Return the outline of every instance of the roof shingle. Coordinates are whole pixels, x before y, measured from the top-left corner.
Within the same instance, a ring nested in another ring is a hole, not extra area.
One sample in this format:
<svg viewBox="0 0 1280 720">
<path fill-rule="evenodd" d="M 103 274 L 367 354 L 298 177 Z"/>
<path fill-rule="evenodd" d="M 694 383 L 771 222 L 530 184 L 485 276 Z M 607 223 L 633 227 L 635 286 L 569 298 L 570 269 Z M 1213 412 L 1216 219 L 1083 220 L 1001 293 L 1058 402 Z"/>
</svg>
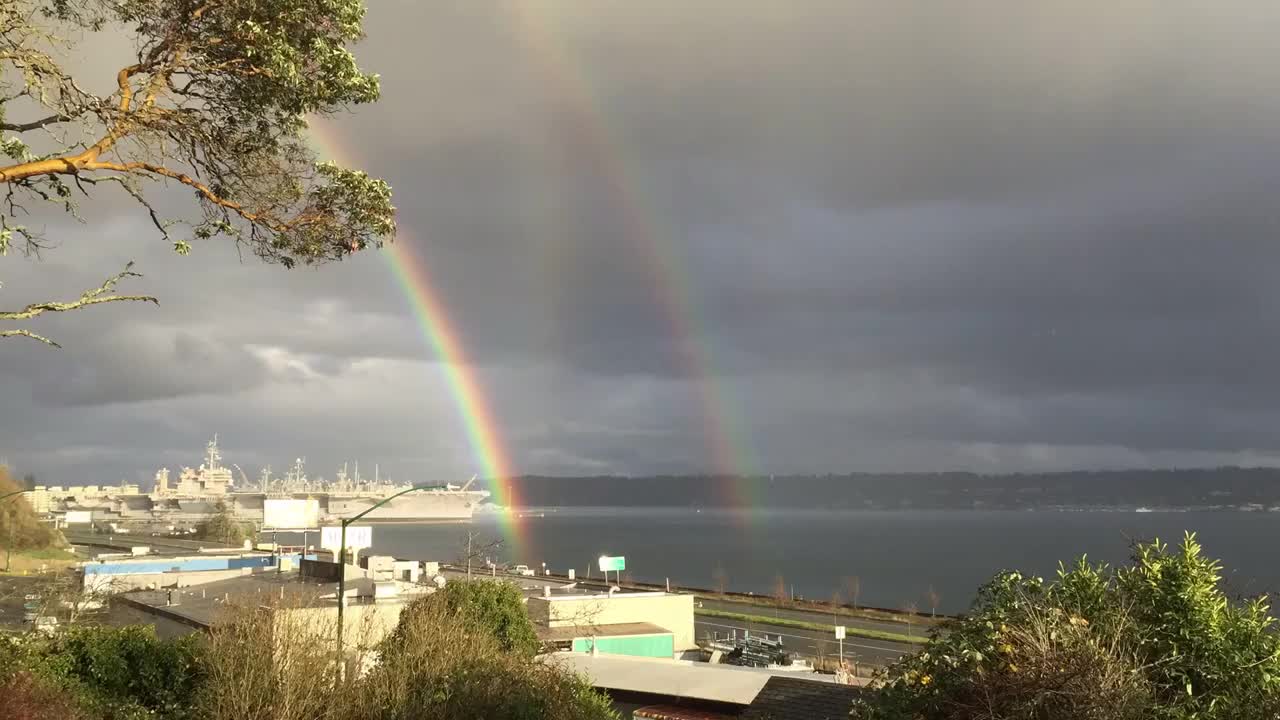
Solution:
<svg viewBox="0 0 1280 720">
<path fill-rule="evenodd" d="M 784 677 L 771 677 L 742 716 L 742 720 L 843 720 L 849 716 L 853 700 L 861 691 L 855 686 Z"/>
</svg>

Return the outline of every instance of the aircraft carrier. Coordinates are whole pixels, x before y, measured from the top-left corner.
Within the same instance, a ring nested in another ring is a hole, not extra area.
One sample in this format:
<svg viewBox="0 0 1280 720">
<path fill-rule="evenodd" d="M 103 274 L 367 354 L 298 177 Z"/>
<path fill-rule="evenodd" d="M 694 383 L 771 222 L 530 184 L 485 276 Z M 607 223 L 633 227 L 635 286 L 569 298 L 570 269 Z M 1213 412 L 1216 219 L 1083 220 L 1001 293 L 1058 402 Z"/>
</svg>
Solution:
<svg viewBox="0 0 1280 720">
<path fill-rule="evenodd" d="M 357 514 L 410 486 L 383 481 L 376 472 L 372 481 L 347 474 L 345 465 L 333 481 L 307 478 L 301 458 L 283 478 L 273 477 L 268 467 L 254 484 L 240 471 L 241 482 L 238 486 L 230 467 L 224 467 L 216 436 L 206 447 L 205 461 L 197 468 L 182 467 L 175 482 L 171 482 L 168 467 L 156 471 L 154 491 L 143 494 L 137 485 L 52 487 L 38 486 L 26 496 L 37 510 L 56 517 L 69 512 L 89 512 L 93 522 L 122 522 L 175 525 L 201 522 L 224 507 L 239 519 L 262 524 L 267 499 L 313 500 L 318 506 L 318 521 L 326 524 Z M 361 521 L 410 523 L 440 521 L 468 521 L 490 493 L 470 488 L 474 478 L 464 485 L 412 492 L 394 499 L 365 516 Z"/>
</svg>

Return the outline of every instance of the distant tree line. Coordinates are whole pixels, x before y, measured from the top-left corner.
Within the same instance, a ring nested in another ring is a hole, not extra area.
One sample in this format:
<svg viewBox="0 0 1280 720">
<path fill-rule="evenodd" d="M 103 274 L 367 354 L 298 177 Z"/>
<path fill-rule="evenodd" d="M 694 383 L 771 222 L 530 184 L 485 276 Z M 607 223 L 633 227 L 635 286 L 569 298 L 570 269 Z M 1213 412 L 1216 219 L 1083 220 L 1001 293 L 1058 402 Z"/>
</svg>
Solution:
<svg viewBox="0 0 1280 720">
<path fill-rule="evenodd" d="M 1097 471 L 987 475 L 968 473 L 868 473 L 750 477 L 711 475 L 622 477 L 618 476 L 565 477 L 526 476 L 498 481 L 516 488 L 515 496 L 526 506 L 647 506 L 703 508 L 725 507 L 732 502 L 724 489 L 730 485 L 751 487 L 750 495 L 759 506 L 781 508 L 864 509 L 1016 509 L 1054 507 L 1200 508 L 1255 505 L 1268 508 L 1280 505 L 1280 469 L 1224 467 L 1208 469 Z"/>
</svg>

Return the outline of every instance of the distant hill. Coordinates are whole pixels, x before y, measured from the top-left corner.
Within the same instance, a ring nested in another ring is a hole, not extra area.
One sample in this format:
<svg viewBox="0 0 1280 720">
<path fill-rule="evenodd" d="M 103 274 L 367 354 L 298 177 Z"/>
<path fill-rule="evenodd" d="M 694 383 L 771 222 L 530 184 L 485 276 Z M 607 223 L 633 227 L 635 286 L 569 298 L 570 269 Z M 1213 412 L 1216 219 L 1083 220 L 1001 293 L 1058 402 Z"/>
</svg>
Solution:
<svg viewBox="0 0 1280 720">
<path fill-rule="evenodd" d="M 1209 469 L 1090 471 L 993 475 L 955 472 L 756 477 L 701 476 L 604 477 L 562 477 L 526 476 L 504 481 L 512 487 L 521 506 L 603 506 L 720 507 L 754 506 L 788 508 L 881 509 L 929 508 L 938 509 L 1122 508 L 1183 509 L 1228 507 L 1256 509 L 1280 508 L 1280 468 L 1225 467 Z"/>
</svg>

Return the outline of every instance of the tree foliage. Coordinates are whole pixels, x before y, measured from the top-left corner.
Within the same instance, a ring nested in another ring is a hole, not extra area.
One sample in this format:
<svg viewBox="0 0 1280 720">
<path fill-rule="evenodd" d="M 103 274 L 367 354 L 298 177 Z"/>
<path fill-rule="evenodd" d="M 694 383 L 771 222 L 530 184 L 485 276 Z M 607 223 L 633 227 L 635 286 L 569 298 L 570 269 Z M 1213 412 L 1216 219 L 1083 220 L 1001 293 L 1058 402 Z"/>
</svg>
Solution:
<svg viewBox="0 0 1280 720">
<path fill-rule="evenodd" d="M 315 608 L 277 603 L 257 596 L 232 600 L 210 633 L 169 640 L 157 638 L 152 627 L 72 627 L 48 637 L 38 633 L 0 636 L 0 689 L 9 690 L 0 718 L 17 707 L 29 720 L 60 718 L 108 720 L 155 718 L 166 720 L 591 720 L 618 720 L 607 698 L 580 678 L 550 662 L 504 648 L 496 633 L 442 603 L 402 616 L 395 642 L 385 642 L 365 670 L 339 681 L 335 671 L 333 615 L 314 614 Z"/>
<path fill-rule="evenodd" d="M 353 720 L 539 720 L 546 717 L 567 720 L 617 720 L 608 699 L 583 680 L 548 661 L 536 659 L 537 639 L 521 604 L 519 590 L 506 582 L 476 581 L 450 583 L 443 590 L 406 608 L 394 633 L 380 646 L 380 662 L 359 687 L 360 697 Z"/>
<path fill-rule="evenodd" d="M 378 77 L 361 71 L 347 46 L 362 38 L 362 0 L 7 0 L 0 9 L 0 255 L 16 245 L 28 253 L 40 251 L 46 239 L 25 219 L 34 204 L 48 204 L 77 217 L 77 199 L 111 187 L 147 215 L 156 229 L 180 254 L 190 252 L 192 242 L 225 236 L 265 260 L 287 266 L 336 260 L 392 237 L 396 228 L 388 184 L 332 162 L 320 162 L 307 144 L 307 116 L 322 116 L 379 98 Z M 132 37 L 135 53 L 110 71 L 112 91 L 104 96 L 86 90 L 96 78 L 75 75 L 67 62 L 71 47 L 87 34 L 111 32 Z M 153 200 L 158 184 L 184 189 L 193 211 L 170 218 Z M 25 319 L 9 312 L 0 319 Z"/>
<path fill-rule="evenodd" d="M 201 539 L 237 546 L 242 545 L 246 539 L 252 537 L 252 529 L 245 524 L 235 519 L 234 515 L 224 502 L 219 501 L 216 506 L 213 514 L 198 526 L 197 535 Z"/>
<path fill-rule="evenodd" d="M 343 681 L 336 677 L 334 660 L 334 616 L 313 613 L 314 609 L 272 602 L 265 605 L 257 597 L 246 606 L 228 605 L 226 619 L 211 631 L 204 653 L 202 686 L 195 695 L 196 717 L 212 720 L 543 720 L 617 720 L 607 697 L 593 690 L 584 680 L 530 654 L 503 647 L 503 621 L 493 623 L 495 606 L 508 607 L 505 593 L 492 593 L 473 587 L 446 600 L 440 592 L 435 602 L 417 602 L 405 608 L 392 635 L 347 667 L 361 666 L 366 672 L 350 672 Z M 361 653 L 372 648 L 372 625 L 364 625 L 348 648 Z"/>
<path fill-rule="evenodd" d="M 502 650 L 531 658 L 541 647 L 524 605 L 523 597 L 518 588 L 509 583 L 485 580 L 458 581 L 454 580 L 432 595 L 414 601 L 403 612 L 398 626 L 387 643 L 392 647 L 402 644 L 417 623 L 438 624 L 440 617 L 451 618 L 476 631 L 491 635 Z"/>
<path fill-rule="evenodd" d="M 35 633 L 2 639 L 0 646 L 6 660 L 0 663 L 0 683 L 14 683 L 34 696 L 49 695 L 54 688 L 75 711 L 68 716 L 99 717 L 184 717 L 201 679 L 201 638 L 195 635 L 173 640 L 159 639 L 151 626 L 109 627 L 82 625 L 69 627 L 50 637 Z"/>
<path fill-rule="evenodd" d="M 937 630 L 926 649 L 889 669 L 882 692 L 870 695 L 855 708 L 854 717 L 919 719 L 1010 718 L 1046 719 L 1099 718 L 1236 719 L 1271 718 L 1280 712 L 1280 640 L 1265 597 L 1231 602 L 1222 589 L 1220 563 L 1203 555 L 1194 535 L 1188 535 L 1176 549 L 1158 541 L 1135 544 L 1132 565 L 1117 568 L 1090 564 L 1083 558 L 1071 567 L 1061 567 L 1054 582 L 1007 571 L 982 588 L 970 614 Z"/>
<path fill-rule="evenodd" d="M 3 698 L 7 720 L 82 720 L 85 716 L 73 701 L 60 689 L 27 671 L 19 671 L 0 681 L 0 698 Z"/>
<path fill-rule="evenodd" d="M 12 537 L 13 549 L 43 549 L 66 545 L 60 533 L 40 520 L 26 499 L 21 496 L 14 496 L 0 501 L 0 547 L 8 546 Z M 0 495 L 24 489 L 12 476 L 8 468 L 0 465 Z"/>
</svg>

